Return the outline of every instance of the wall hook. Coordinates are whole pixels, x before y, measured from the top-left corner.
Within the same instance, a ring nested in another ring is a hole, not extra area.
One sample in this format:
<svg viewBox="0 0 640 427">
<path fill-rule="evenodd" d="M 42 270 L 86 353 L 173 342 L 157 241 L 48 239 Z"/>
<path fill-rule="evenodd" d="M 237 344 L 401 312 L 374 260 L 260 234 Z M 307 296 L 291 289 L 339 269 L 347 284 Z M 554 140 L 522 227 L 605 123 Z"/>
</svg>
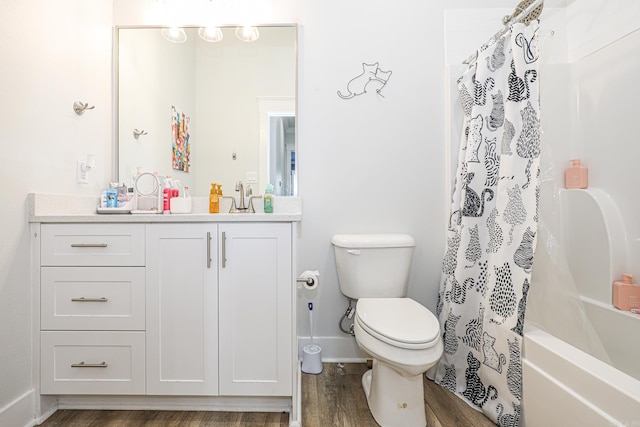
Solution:
<svg viewBox="0 0 640 427">
<path fill-rule="evenodd" d="M 94 106 L 89 106 L 88 103 L 83 103 L 79 101 L 75 101 L 73 105 L 73 108 L 76 114 L 80 116 L 81 114 L 82 116 L 86 109 L 93 109 L 96 107 Z"/>
<path fill-rule="evenodd" d="M 133 129 L 133 135 L 136 140 L 138 140 L 140 136 L 143 136 L 148 134 L 149 133 L 144 130 Z"/>
</svg>

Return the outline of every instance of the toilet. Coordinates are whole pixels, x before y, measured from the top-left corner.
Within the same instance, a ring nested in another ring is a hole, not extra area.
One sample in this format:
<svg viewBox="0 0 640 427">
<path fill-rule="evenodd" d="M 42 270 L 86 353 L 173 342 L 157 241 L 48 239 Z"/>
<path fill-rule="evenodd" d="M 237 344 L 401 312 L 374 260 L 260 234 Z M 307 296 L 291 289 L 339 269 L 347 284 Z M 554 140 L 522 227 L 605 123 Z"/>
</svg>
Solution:
<svg viewBox="0 0 640 427">
<path fill-rule="evenodd" d="M 403 234 L 341 234 L 332 237 L 341 293 L 357 302 L 354 324 L 355 339 L 359 347 L 373 358 L 373 368 L 363 375 L 362 382 L 369 408 L 377 423 L 384 427 L 424 427 L 426 423 L 423 386 L 423 374 L 439 360 L 443 351 L 438 320 L 428 309 L 410 298 L 406 298 L 408 281 L 415 241 L 411 236 Z"/>
</svg>

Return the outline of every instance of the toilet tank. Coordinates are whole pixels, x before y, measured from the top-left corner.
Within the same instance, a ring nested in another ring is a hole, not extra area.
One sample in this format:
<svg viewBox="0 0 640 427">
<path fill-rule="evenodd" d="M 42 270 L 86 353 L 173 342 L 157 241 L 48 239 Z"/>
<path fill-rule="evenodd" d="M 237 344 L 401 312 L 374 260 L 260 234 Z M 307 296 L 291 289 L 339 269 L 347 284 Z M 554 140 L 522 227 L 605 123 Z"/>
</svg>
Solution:
<svg viewBox="0 0 640 427">
<path fill-rule="evenodd" d="M 405 297 L 407 293 L 408 281 L 415 241 L 411 236 L 404 234 L 341 234 L 333 236 L 332 240 L 341 292 L 346 296 L 353 299 L 365 298 L 398 297 Z"/>
</svg>

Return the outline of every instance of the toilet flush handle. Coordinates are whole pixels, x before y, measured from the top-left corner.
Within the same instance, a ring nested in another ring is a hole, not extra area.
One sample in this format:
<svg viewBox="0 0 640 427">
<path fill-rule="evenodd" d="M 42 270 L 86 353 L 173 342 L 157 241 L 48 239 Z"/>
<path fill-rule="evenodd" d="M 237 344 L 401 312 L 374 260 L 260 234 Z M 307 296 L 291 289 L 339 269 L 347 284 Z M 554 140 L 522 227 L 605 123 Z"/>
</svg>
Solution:
<svg viewBox="0 0 640 427">
<path fill-rule="evenodd" d="M 357 249 L 350 249 L 346 251 L 348 252 L 347 253 L 354 255 L 361 255 L 361 250 Z"/>
</svg>

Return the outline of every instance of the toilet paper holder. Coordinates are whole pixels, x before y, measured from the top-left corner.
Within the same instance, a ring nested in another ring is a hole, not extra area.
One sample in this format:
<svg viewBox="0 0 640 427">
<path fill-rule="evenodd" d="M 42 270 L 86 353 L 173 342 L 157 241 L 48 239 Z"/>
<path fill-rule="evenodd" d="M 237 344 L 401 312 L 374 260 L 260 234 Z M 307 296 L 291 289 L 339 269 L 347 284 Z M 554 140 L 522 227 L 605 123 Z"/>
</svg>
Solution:
<svg viewBox="0 0 640 427">
<path fill-rule="evenodd" d="M 313 286 L 315 283 L 315 279 L 312 277 L 300 277 L 296 279 L 296 282 L 302 283 L 306 283 L 309 286 Z"/>
</svg>

